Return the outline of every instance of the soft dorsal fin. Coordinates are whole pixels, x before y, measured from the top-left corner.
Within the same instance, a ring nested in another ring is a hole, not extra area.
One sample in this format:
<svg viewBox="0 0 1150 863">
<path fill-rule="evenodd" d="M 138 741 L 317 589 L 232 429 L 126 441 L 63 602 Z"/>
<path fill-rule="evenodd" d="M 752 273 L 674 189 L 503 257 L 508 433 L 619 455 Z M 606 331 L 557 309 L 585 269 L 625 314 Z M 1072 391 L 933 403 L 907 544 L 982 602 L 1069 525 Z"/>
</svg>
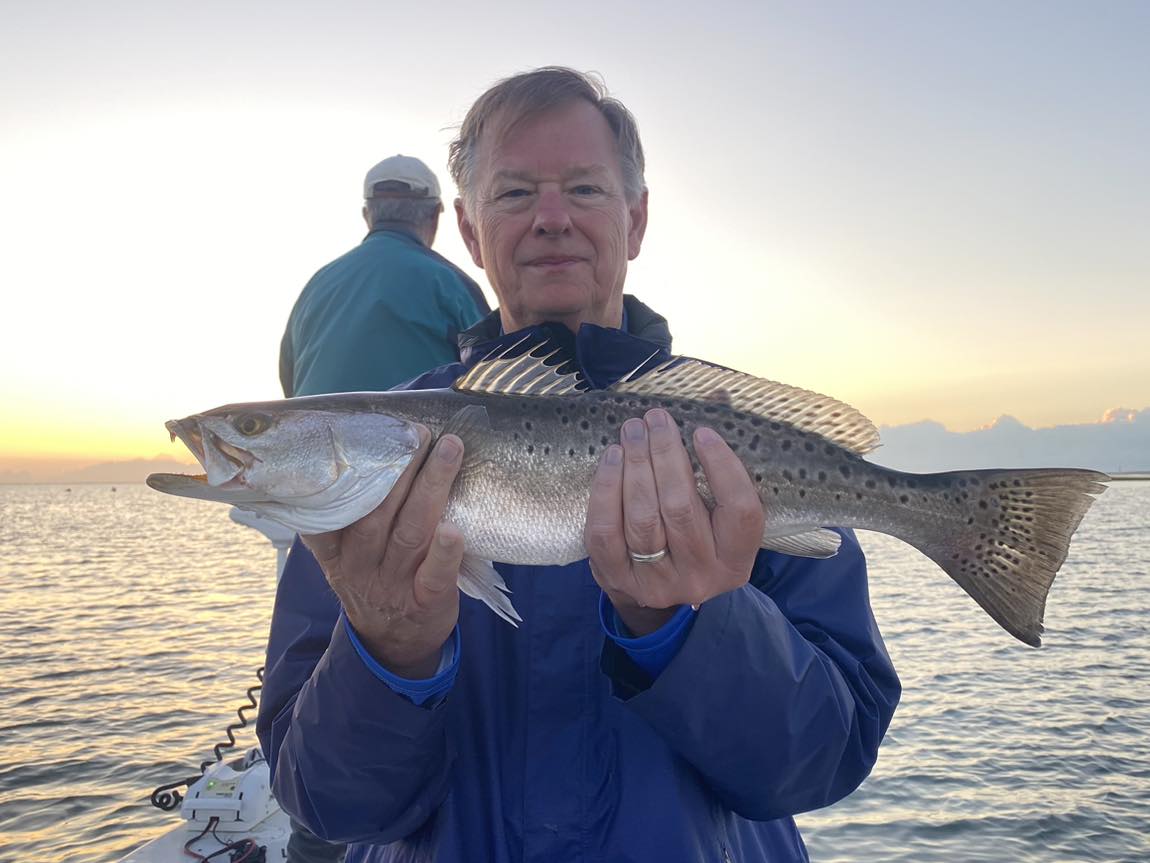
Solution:
<svg viewBox="0 0 1150 863">
<path fill-rule="evenodd" d="M 815 433 L 829 441 L 861 455 L 873 451 L 880 443 L 878 430 L 871 421 L 853 407 L 827 396 L 692 359 L 677 357 L 666 362 L 639 377 L 628 376 L 610 389 L 620 392 L 697 400 L 719 399 L 734 410 L 785 423 L 801 431 Z"/>
<path fill-rule="evenodd" d="M 522 353 L 516 353 L 531 337 L 527 336 L 507 348 L 487 356 L 454 383 L 451 388 L 459 392 L 531 396 L 556 396 L 579 394 L 589 388 L 581 373 L 576 369 L 563 370 L 572 364 L 561 362 L 548 366 L 547 361 L 562 355 L 562 347 L 550 341 L 541 342 Z"/>
</svg>

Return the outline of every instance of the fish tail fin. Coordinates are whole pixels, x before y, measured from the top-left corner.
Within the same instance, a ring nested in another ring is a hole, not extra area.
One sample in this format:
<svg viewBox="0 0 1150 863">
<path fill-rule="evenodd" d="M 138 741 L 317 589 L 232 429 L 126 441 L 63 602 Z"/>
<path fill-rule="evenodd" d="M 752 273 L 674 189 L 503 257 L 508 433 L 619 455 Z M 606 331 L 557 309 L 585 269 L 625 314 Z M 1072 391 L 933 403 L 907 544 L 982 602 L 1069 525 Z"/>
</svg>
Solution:
<svg viewBox="0 0 1150 863">
<path fill-rule="evenodd" d="M 1003 628 L 1025 643 L 1037 647 L 1041 642 L 1045 602 L 1055 576 L 1065 560 L 1072 536 L 1097 494 L 1103 492 L 1110 477 L 1094 471 L 1067 469 L 973 470 L 933 475 L 933 479 L 947 483 L 954 501 L 964 503 L 952 511 L 952 517 L 921 534 L 913 544 L 938 564 Z"/>
<path fill-rule="evenodd" d="M 459 589 L 466 595 L 483 602 L 501 618 L 515 626 L 522 620 L 507 595 L 511 592 L 503 579 L 490 562 L 472 555 L 464 555 L 458 579 Z"/>
</svg>

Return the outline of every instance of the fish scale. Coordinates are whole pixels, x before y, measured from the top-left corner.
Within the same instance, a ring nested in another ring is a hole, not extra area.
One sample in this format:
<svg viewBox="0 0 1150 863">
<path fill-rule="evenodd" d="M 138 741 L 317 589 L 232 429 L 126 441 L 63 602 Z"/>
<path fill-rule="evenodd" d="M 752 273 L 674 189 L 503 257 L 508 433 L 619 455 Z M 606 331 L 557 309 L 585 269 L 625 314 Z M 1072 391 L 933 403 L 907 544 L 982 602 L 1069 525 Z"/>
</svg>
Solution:
<svg viewBox="0 0 1150 863">
<path fill-rule="evenodd" d="M 154 473 L 148 484 L 170 493 L 230 502 L 307 533 L 340 528 L 367 514 L 384 499 L 416 451 L 415 423 L 425 424 L 433 434 L 455 433 L 464 441 L 464 459 L 444 516 L 463 531 L 466 551 L 459 587 L 514 623 L 518 618 L 490 561 L 537 565 L 563 564 L 586 557 L 583 534 L 592 480 L 604 447 L 619 441 L 622 423 L 655 407 L 665 408 L 680 428 L 704 502 L 713 507 L 713 498 L 691 444 L 697 427 L 713 428 L 743 462 L 767 514 L 761 547 L 791 554 L 825 558 L 836 553 L 840 537 L 830 527 L 867 529 L 890 534 L 916 547 L 941 567 L 1005 629 L 1028 644 L 1039 645 L 1046 597 L 1081 519 L 1108 477 L 1093 471 L 1070 469 L 989 470 L 910 475 L 863 459 L 878 443 L 877 429 L 856 410 L 829 397 L 682 357 L 631 374 L 610 388 L 592 391 L 551 346 L 515 346 L 475 366 L 448 390 L 341 394 L 226 406 L 168 424 L 210 470 L 206 478 Z M 291 495 L 273 493 L 276 487 L 291 488 Z"/>
</svg>

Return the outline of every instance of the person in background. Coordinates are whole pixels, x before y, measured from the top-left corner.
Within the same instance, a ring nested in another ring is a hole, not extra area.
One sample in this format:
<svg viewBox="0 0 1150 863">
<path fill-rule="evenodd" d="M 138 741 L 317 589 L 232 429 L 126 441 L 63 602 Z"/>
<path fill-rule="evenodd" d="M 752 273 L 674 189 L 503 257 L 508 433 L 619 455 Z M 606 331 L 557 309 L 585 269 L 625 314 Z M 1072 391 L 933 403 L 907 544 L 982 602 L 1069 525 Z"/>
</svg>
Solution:
<svg viewBox="0 0 1150 863">
<path fill-rule="evenodd" d="M 479 286 L 459 268 L 431 249 L 443 209 L 437 177 L 420 159 L 398 154 L 376 164 L 365 175 L 363 216 L 370 231 L 361 244 L 318 271 L 304 288 L 292 310 L 281 343 L 279 362 L 281 384 L 286 398 L 334 392 L 386 390 L 421 373 L 458 359 L 457 335 L 490 311 Z M 286 863 L 333 863 L 344 857 L 344 844 L 322 841 L 293 819 Z"/>
<path fill-rule="evenodd" d="M 802 861 L 808 857 L 792 816 L 836 802 L 868 776 L 901 690 L 870 609 L 865 560 L 852 532 L 843 530 L 839 553 L 828 559 L 801 558 L 759 549 L 765 515 L 752 481 L 736 455 L 712 429 L 697 429 L 693 442 L 715 501 L 713 512 L 704 505 L 674 418 L 657 408 L 623 422 L 619 441 L 605 446 L 592 484 L 584 538 L 589 558 L 563 566 L 497 565 L 524 620 L 515 629 L 455 587 L 464 551 L 461 531 L 444 520 L 447 498 L 465 456 L 462 440 L 451 433 L 429 440 L 378 510 L 342 530 L 310 536 L 292 550 L 276 595 L 258 729 L 281 806 L 322 836 L 353 842 L 347 857 L 357 863 L 489 863 Z M 640 253 L 649 203 L 635 118 L 593 78 L 566 68 L 548 67 L 502 80 L 477 99 L 462 123 L 449 163 L 459 190 L 456 217 L 473 261 L 484 269 L 499 300 L 499 309 L 462 336 L 461 362 L 421 376 L 409 388 L 443 388 L 493 351 L 527 336 L 565 341 L 589 385 L 605 389 L 648 360 L 671 355 L 667 321 L 623 290 L 629 262 Z M 698 303 L 715 303 L 715 286 L 699 286 Z M 750 325 L 733 310 L 730 328 Z M 754 322 L 769 343 L 770 322 Z"/>
<path fill-rule="evenodd" d="M 457 358 L 456 337 L 490 310 L 478 285 L 458 267 L 431 249 L 443 209 L 438 182 L 433 172 L 419 159 L 398 154 L 376 164 L 365 176 L 363 216 L 370 231 L 361 244 L 319 270 L 303 289 L 292 310 L 281 342 L 279 372 L 285 397 L 334 392 L 385 390 Z"/>
</svg>

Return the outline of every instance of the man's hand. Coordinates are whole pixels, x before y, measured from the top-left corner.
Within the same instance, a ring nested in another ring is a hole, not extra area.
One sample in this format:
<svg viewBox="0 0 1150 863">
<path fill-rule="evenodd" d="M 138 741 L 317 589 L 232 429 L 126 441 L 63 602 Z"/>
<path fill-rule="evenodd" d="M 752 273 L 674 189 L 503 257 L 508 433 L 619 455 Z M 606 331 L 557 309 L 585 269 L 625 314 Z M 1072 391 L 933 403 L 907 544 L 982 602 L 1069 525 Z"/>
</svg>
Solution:
<svg viewBox="0 0 1150 863">
<path fill-rule="evenodd" d="M 410 679 L 424 679 L 435 675 L 443 646 L 457 622 L 459 601 L 456 585 L 464 549 L 463 537 L 455 526 L 441 522 L 452 484 L 462 463 L 463 444 L 455 435 L 443 435 L 428 455 L 429 430 L 420 425 L 420 449 L 387 497 L 376 510 L 342 530 L 301 537 L 318 561 L 363 644 L 382 665 L 395 674 Z"/>
<path fill-rule="evenodd" d="M 682 604 L 698 605 L 715 596 L 747 583 L 765 524 L 762 505 L 743 464 L 716 432 L 703 426 L 695 430 L 694 446 L 716 503 L 710 513 L 698 492 L 688 455 L 674 419 L 662 408 L 649 411 L 643 420 L 633 418 L 624 423 L 621 434 L 622 446 L 608 446 L 594 476 L 584 537 L 594 576 L 629 629 L 637 636 L 648 634 L 663 625 Z M 656 562 L 634 562 L 628 553 L 651 554 L 667 548 L 667 554 Z"/>
</svg>

